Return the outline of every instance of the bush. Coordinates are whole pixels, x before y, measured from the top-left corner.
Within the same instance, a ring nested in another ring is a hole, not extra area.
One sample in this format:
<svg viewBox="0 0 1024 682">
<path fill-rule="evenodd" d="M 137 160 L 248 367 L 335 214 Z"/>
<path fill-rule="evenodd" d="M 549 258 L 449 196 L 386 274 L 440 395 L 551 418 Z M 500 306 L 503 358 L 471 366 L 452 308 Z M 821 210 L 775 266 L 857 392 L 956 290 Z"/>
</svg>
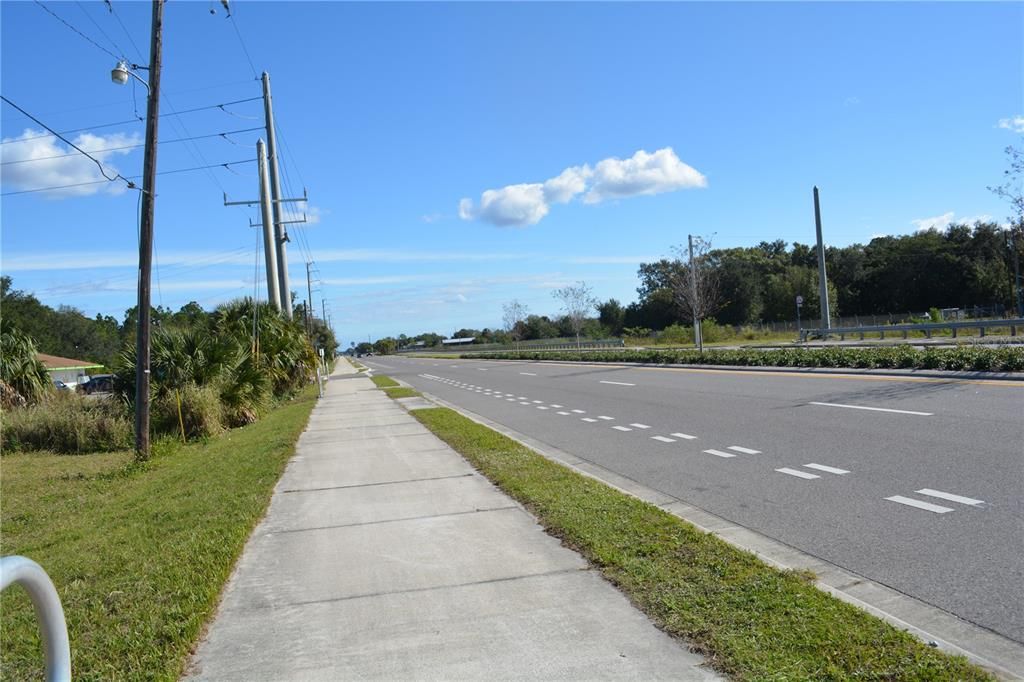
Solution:
<svg viewBox="0 0 1024 682">
<path fill-rule="evenodd" d="M 213 436 L 223 431 L 225 419 L 225 409 L 218 392 L 213 386 L 200 387 L 190 383 L 178 390 L 168 391 L 157 397 L 153 402 L 153 424 L 155 431 L 180 436 L 183 424 L 185 438 L 203 438 Z M 179 419 L 179 399 L 180 401 L 180 422 Z"/>
<path fill-rule="evenodd" d="M 744 366 L 897 368 L 984 371 L 1024 371 L 1024 347 L 990 347 L 964 344 L 953 348 L 936 348 L 916 349 L 910 345 L 873 348 L 832 347 L 826 348 L 788 348 L 767 350 L 749 349 L 730 350 L 714 349 L 700 353 L 694 349 L 631 349 L 586 352 L 585 360 L 596 362 L 627 362 L 661 364 L 725 365 Z M 462 354 L 463 359 L 579 360 L 579 353 L 533 351 L 529 352 L 511 352 Z"/>
<path fill-rule="evenodd" d="M 670 344 L 688 344 L 693 343 L 692 328 L 683 326 L 678 324 L 674 324 L 667 327 L 659 333 L 657 341 Z"/>
<path fill-rule="evenodd" d="M 132 448 L 134 430 L 132 421 L 124 403 L 112 398 L 91 398 L 61 391 L 44 402 L 20 409 L 5 411 L 1 431 L 3 452 L 26 450 L 48 450 L 61 453 L 77 454 Z"/>
</svg>

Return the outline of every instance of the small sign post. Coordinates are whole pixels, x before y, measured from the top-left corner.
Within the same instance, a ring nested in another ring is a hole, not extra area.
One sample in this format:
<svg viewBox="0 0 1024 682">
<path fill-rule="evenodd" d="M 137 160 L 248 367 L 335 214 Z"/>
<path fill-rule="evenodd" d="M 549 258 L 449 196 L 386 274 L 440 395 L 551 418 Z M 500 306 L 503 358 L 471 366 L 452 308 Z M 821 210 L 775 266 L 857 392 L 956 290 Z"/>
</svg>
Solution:
<svg viewBox="0 0 1024 682">
<path fill-rule="evenodd" d="M 802 295 L 797 295 L 795 300 L 796 302 L 796 309 L 798 329 L 798 335 L 802 328 L 801 319 L 801 308 L 804 302 Z"/>
</svg>

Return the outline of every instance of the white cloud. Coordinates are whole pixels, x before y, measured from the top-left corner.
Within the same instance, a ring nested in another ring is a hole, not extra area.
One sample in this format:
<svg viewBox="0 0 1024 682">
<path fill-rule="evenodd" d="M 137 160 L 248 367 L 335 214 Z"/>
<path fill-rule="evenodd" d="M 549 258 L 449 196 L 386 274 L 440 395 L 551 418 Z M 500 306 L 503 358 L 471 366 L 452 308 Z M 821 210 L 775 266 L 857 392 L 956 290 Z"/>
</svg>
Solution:
<svg viewBox="0 0 1024 682">
<path fill-rule="evenodd" d="M 0 182 L 12 191 L 71 185 L 81 185 L 40 193 L 45 197 L 52 199 L 91 195 L 99 192 L 118 193 L 125 191 L 125 182 L 108 182 L 94 162 L 52 136 L 44 136 L 45 131 L 25 129 L 20 136 L 2 139 L 5 144 L 0 145 L 0 156 L 4 164 L 0 173 Z M 119 170 L 108 161 L 112 156 L 129 154 L 135 146 L 141 144 L 142 138 L 136 133 L 129 135 L 118 133 L 103 136 L 84 132 L 71 141 L 102 162 L 107 175 L 113 177 Z"/>
<path fill-rule="evenodd" d="M 567 168 L 558 175 L 542 183 L 522 183 L 484 191 L 477 206 L 468 198 L 461 199 L 458 215 L 464 220 L 481 220 L 500 226 L 524 226 L 536 224 L 548 214 L 552 203 L 567 203 L 582 194 L 584 203 L 593 204 L 604 200 L 656 194 L 690 188 L 705 187 L 707 183 L 705 176 L 679 159 L 671 147 L 667 147 L 650 153 L 640 149 L 629 159 L 608 158 L 598 162 L 593 169 L 587 164 Z"/>
<path fill-rule="evenodd" d="M 426 223 L 431 224 L 443 219 L 445 217 L 443 214 L 436 212 L 432 213 L 421 216 L 421 220 Z"/>
<path fill-rule="evenodd" d="M 1024 134 L 1024 115 L 1018 115 L 1011 118 L 1004 118 L 999 120 L 997 125 L 1001 129 L 1011 130 L 1012 132 Z"/>
<path fill-rule="evenodd" d="M 955 217 L 955 212 L 950 211 L 940 215 L 928 218 L 914 219 L 910 221 L 915 227 L 915 231 L 920 232 L 931 230 L 936 230 L 941 231 L 947 228 L 951 224 L 960 224 L 973 226 L 977 222 L 990 222 L 993 216 L 986 214 L 982 214 L 970 216 Z"/>
<path fill-rule="evenodd" d="M 664 148 L 650 154 L 640 149 L 633 157 L 623 160 L 612 158 L 599 162 L 595 168 L 593 182 L 590 190 L 584 198 L 585 203 L 596 203 L 606 199 L 623 198 L 640 195 L 650 195 L 690 188 L 701 188 L 707 185 L 706 177 L 679 159 L 671 148 Z"/>
</svg>

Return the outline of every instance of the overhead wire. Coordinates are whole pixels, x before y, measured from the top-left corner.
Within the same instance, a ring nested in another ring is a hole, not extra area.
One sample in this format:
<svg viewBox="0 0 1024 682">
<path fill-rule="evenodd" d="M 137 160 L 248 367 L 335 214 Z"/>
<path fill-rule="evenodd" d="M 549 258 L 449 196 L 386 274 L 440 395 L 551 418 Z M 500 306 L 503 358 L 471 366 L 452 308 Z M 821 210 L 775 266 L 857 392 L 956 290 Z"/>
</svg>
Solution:
<svg viewBox="0 0 1024 682">
<path fill-rule="evenodd" d="M 119 54 L 121 59 L 127 58 L 127 54 L 120 47 L 103 29 L 86 9 L 82 3 L 76 0 L 75 4 L 87 18 L 100 32 Z"/>
<path fill-rule="evenodd" d="M 38 0 L 34 0 L 35 4 L 41 8 L 63 24 L 72 31 L 97 48 L 117 60 L 124 58 L 115 54 L 101 45 L 90 37 L 51 10 L 51 9 Z"/>
<path fill-rule="evenodd" d="M 225 136 L 258 130 L 263 128 L 251 128 L 200 135 L 189 138 L 178 138 L 166 140 L 159 140 L 156 144 L 166 144 L 218 137 L 222 137 L 226 140 L 234 144 L 238 144 L 231 141 Z M 24 159 L 20 159 L 11 161 L 4 161 L 0 162 L 0 166 L 26 163 L 64 158 L 78 156 L 74 153 Z M 144 142 L 128 145 L 90 150 L 91 152 L 96 154 L 137 148 L 145 146 Z"/>
</svg>

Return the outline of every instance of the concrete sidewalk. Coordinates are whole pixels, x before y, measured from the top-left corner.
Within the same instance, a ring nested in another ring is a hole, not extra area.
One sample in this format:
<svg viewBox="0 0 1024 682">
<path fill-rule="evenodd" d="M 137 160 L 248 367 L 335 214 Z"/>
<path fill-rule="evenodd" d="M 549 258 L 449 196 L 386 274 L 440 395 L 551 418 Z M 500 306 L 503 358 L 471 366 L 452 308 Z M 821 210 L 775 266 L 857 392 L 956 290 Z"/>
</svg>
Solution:
<svg viewBox="0 0 1024 682">
<path fill-rule="evenodd" d="M 483 478 L 460 456 L 344 362 L 330 381 L 275 491 L 267 516 L 254 531 L 228 584 L 215 619 L 192 660 L 186 677 L 197 680 L 482 679 L 646 679 L 711 680 L 719 677 L 701 664 L 705 661 L 662 632 L 575 553 L 544 532 L 529 513 Z"/>
</svg>

